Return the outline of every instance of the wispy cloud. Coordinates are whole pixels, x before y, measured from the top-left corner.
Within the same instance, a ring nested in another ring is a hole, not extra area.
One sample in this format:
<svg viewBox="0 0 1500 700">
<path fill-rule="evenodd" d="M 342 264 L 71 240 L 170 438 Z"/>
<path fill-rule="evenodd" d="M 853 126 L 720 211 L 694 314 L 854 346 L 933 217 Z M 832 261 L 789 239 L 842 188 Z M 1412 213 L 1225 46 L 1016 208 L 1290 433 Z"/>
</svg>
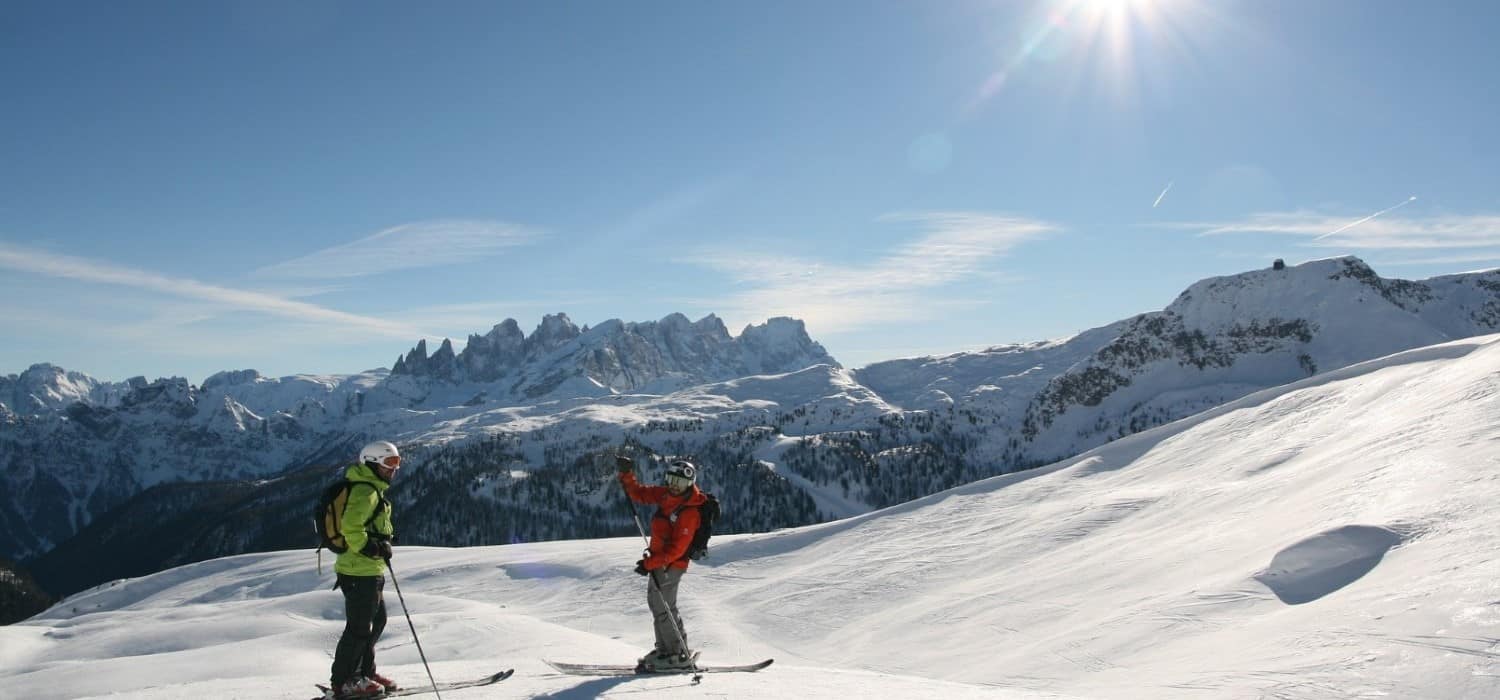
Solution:
<svg viewBox="0 0 1500 700">
<path fill-rule="evenodd" d="M 1158 225 L 1168 228 L 1197 231 L 1204 236 L 1247 234 L 1264 234 L 1300 236 L 1310 239 L 1306 245 L 1310 247 L 1349 249 L 1443 249 L 1500 247 L 1500 214 L 1444 215 L 1428 217 L 1390 217 L 1373 220 L 1368 216 L 1362 219 L 1303 210 L 1298 211 L 1261 213 L 1234 220 L 1169 223 Z M 1360 225 L 1350 226 L 1351 221 L 1357 221 Z"/>
<path fill-rule="evenodd" d="M 275 295 L 208 284 L 185 278 L 175 278 L 143 270 L 76 257 L 23 248 L 0 243 L 0 267 L 27 273 L 91 283 L 120 286 L 159 293 L 195 302 L 208 302 L 236 310 L 257 312 L 291 320 L 317 323 L 386 336 L 407 339 L 428 335 L 411 326 L 344 312 Z"/>
<path fill-rule="evenodd" d="M 884 322 L 904 321 L 943 313 L 945 309 L 983 303 L 982 299 L 963 302 L 940 301 L 926 292 L 956 282 L 991 276 L 990 264 L 1021 243 L 1057 232 L 1058 227 L 1048 222 L 1012 216 L 972 212 L 897 213 L 880 218 L 881 222 L 918 224 L 922 231 L 918 238 L 895 249 L 872 263 L 856 265 L 788 256 L 771 256 L 739 250 L 720 250 L 683 258 L 679 262 L 706 266 L 727 274 L 736 284 L 748 288 L 722 300 L 705 300 L 704 305 L 722 310 L 732 320 L 750 320 L 785 314 L 801 318 L 822 333 L 844 331 Z"/>
<path fill-rule="evenodd" d="M 680 220 L 703 208 L 708 204 L 727 195 L 742 181 L 738 175 L 724 175 L 705 179 L 671 191 L 617 219 L 617 223 L 606 229 L 605 234 L 609 238 L 636 239 L 648 236 L 657 230 Z"/>
<path fill-rule="evenodd" d="M 506 249 L 531 243 L 542 237 L 541 233 L 530 228 L 504 222 L 465 220 L 440 220 L 406 224 L 387 229 L 361 239 L 315 252 L 298 258 L 258 269 L 252 275 L 282 278 L 351 278 L 413 268 L 436 267 L 468 262 L 495 255 Z"/>
</svg>

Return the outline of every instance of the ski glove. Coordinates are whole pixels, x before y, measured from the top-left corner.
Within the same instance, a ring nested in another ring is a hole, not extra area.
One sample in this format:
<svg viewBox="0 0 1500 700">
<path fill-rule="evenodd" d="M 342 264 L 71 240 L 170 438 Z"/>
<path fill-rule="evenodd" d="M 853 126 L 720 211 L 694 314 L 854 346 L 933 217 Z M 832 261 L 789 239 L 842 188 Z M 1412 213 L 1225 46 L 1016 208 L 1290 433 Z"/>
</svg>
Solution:
<svg viewBox="0 0 1500 700">
<path fill-rule="evenodd" d="M 635 471 L 635 463 L 631 458 L 623 456 L 616 456 L 617 470 L 622 473 Z"/>
<path fill-rule="evenodd" d="M 635 567 L 634 571 L 638 574 L 643 576 L 647 576 L 650 572 L 646 569 L 645 564 L 645 560 L 643 559 L 638 561 Z"/>
<path fill-rule="evenodd" d="M 389 541 L 383 540 L 377 540 L 373 538 L 368 540 L 365 546 L 361 549 L 360 553 L 368 557 L 374 558 L 378 558 L 389 561 L 393 555 L 392 547 Z"/>
</svg>

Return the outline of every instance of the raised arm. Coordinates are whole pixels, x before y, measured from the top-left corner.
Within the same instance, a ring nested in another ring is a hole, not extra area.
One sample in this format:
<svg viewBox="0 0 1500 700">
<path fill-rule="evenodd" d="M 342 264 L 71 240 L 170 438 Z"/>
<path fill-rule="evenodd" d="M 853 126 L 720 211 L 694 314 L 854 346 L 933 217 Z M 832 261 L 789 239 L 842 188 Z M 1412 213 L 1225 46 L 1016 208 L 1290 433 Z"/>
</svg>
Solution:
<svg viewBox="0 0 1500 700">
<path fill-rule="evenodd" d="M 636 503 L 645 504 L 655 504 L 660 502 L 666 491 L 665 487 L 657 486 L 644 486 L 639 484 L 633 471 L 620 471 L 619 479 L 630 499 Z"/>
</svg>

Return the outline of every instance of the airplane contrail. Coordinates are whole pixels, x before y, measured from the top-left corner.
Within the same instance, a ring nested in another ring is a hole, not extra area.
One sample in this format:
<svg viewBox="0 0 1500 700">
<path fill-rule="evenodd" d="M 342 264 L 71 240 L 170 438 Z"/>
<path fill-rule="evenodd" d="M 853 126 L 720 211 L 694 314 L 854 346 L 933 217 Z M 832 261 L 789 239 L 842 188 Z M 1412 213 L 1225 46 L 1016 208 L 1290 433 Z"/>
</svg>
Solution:
<svg viewBox="0 0 1500 700">
<path fill-rule="evenodd" d="M 1337 234 L 1348 229 L 1366 222 L 1377 217 L 1404 206 L 1418 198 L 1414 195 L 1394 206 L 1382 210 L 1363 218 L 1343 226 L 1333 231 L 1318 236 L 1313 239 L 1315 241 Z"/>
<path fill-rule="evenodd" d="M 1158 196 L 1153 204 L 1153 208 L 1157 208 L 1167 193 L 1172 187 L 1175 181 L 1171 181 Z"/>
</svg>

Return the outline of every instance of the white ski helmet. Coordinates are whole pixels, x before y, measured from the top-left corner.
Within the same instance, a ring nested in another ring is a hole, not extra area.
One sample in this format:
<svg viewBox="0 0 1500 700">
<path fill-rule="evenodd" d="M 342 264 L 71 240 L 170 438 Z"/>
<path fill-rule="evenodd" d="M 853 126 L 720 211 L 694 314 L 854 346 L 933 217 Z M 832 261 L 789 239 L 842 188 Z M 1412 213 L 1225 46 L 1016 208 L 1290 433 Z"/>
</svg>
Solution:
<svg viewBox="0 0 1500 700">
<path fill-rule="evenodd" d="M 360 453 L 360 462 L 375 468 L 397 469 L 400 465 L 400 455 L 395 445 L 387 441 L 379 441 L 370 443 L 363 447 Z"/>
<path fill-rule="evenodd" d="M 667 484 L 686 488 L 691 486 L 696 482 L 697 467 L 687 460 L 675 460 L 669 463 L 665 476 Z"/>
</svg>

